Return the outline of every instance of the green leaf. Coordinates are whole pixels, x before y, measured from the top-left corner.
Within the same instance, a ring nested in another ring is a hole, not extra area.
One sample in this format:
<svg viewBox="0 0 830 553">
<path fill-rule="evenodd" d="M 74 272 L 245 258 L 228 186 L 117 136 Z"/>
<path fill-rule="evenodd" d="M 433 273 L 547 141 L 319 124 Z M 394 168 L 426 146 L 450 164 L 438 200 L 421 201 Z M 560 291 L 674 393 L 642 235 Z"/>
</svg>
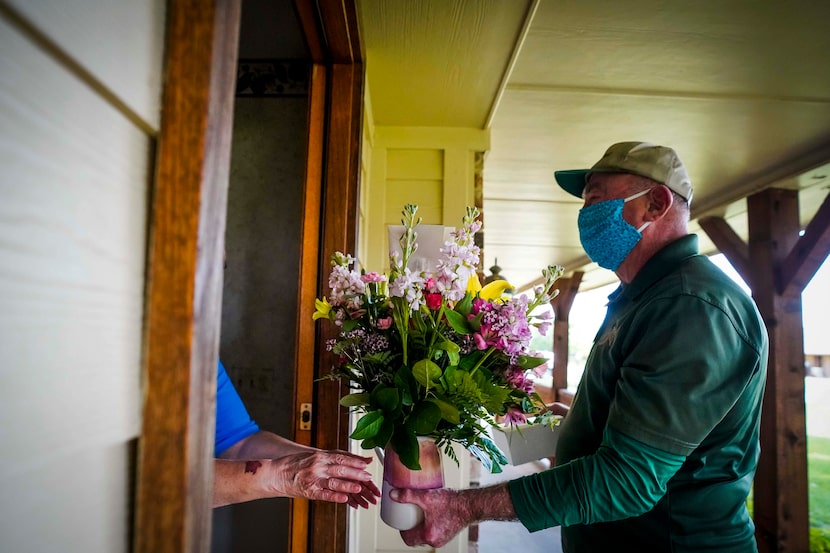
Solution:
<svg viewBox="0 0 830 553">
<path fill-rule="evenodd" d="M 372 404 L 378 407 L 388 414 L 393 414 L 400 409 L 400 395 L 397 388 L 390 387 L 383 385 L 378 385 L 371 393 Z"/>
<path fill-rule="evenodd" d="M 369 405 L 369 401 L 370 395 L 367 393 L 353 393 L 345 396 L 341 398 L 339 402 L 341 406 L 347 407 L 351 407 L 364 406 Z"/>
<path fill-rule="evenodd" d="M 547 359 L 543 357 L 534 357 L 521 355 L 518 359 L 518 366 L 525 370 L 534 368 L 541 365 L 547 361 Z"/>
<path fill-rule="evenodd" d="M 440 377 L 442 373 L 440 367 L 429 359 L 422 359 L 414 364 L 412 371 L 412 373 L 416 380 L 422 385 L 428 388 L 432 383 L 432 382 Z"/>
<path fill-rule="evenodd" d="M 401 366 L 395 374 L 394 378 L 394 382 L 400 393 L 401 403 L 404 406 L 411 406 L 413 403 L 413 394 L 410 385 L 413 377 L 411 372 L 407 366 Z"/>
<path fill-rule="evenodd" d="M 450 365 L 456 365 L 459 363 L 460 355 L 460 348 L 457 344 L 449 340 L 445 340 L 436 345 L 437 349 L 445 351 L 447 353 Z"/>
<path fill-rule="evenodd" d="M 494 474 L 503 472 L 501 466 L 507 464 L 507 459 L 498 447 L 487 437 L 479 435 L 474 444 L 472 444 L 467 448 L 473 456 L 480 460 L 485 469 Z"/>
<path fill-rule="evenodd" d="M 362 449 L 372 449 L 376 447 L 385 448 L 389 441 L 394 430 L 394 424 L 388 420 L 384 420 L 378 433 L 374 437 L 365 439 L 361 444 Z"/>
<path fill-rule="evenodd" d="M 413 470 L 420 470 L 421 468 L 419 461 L 419 447 L 416 434 L 407 424 L 397 429 L 392 436 L 391 443 L 392 447 L 398 455 L 402 463 L 407 467 Z"/>
<path fill-rule="evenodd" d="M 470 334 L 472 330 L 465 316 L 453 310 L 445 310 L 444 313 L 451 327 L 458 333 L 464 335 Z"/>
<path fill-rule="evenodd" d="M 358 321 L 352 319 L 348 319 L 344 321 L 341 329 L 341 333 L 345 333 L 350 331 L 356 329 L 359 325 Z"/>
<path fill-rule="evenodd" d="M 450 403 L 437 398 L 430 398 L 425 401 L 433 403 L 439 408 L 442 418 L 455 425 L 460 424 L 460 413 L 459 409 Z"/>
<path fill-rule="evenodd" d="M 363 416 L 357 423 L 355 429 L 350 436 L 352 439 L 359 440 L 375 437 L 378 433 L 384 421 L 383 411 L 372 411 Z"/>
<path fill-rule="evenodd" d="M 459 363 L 459 367 L 464 370 L 469 371 L 475 366 L 484 354 L 484 351 L 474 351 L 467 355 L 462 358 Z"/>
<path fill-rule="evenodd" d="M 473 297 L 471 293 L 467 292 L 462 300 L 458 302 L 455 306 L 454 310 L 464 316 L 465 320 L 470 313 L 472 309 L 472 301 Z"/>
<path fill-rule="evenodd" d="M 442 417 L 441 410 L 438 405 L 428 401 L 425 401 L 418 404 L 413 410 L 408 420 L 416 434 L 421 435 L 427 435 L 435 430 Z"/>
</svg>

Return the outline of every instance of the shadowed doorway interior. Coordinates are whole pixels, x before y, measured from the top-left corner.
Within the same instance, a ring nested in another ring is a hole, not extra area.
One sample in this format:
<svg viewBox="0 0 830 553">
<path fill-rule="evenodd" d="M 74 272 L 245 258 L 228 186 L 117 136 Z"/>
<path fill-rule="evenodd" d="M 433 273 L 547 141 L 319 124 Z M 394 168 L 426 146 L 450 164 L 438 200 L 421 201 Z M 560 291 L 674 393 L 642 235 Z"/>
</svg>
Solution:
<svg viewBox="0 0 830 553">
<path fill-rule="evenodd" d="M 291 438 L 296 330 L 303 188 L 306 156 L 308 115 L 308 56 L 292 1 L 245 0 L 242 10 L 237 87 L 235 102 L 225 244 L 227 266 L 224 277 L 220 356 L 250 413 L 261 428 Z M 289 552 L 290 501 L 282 497 L 222 507 L 213 511 L 212 552 L 217 553 Z"/>
</svg>

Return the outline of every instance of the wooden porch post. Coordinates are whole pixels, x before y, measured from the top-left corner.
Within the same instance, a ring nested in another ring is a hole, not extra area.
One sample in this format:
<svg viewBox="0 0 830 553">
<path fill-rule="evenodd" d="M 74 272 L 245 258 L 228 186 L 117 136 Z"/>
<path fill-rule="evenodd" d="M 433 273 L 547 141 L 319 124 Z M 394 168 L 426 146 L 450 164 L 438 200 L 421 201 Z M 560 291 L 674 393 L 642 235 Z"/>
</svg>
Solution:
<svg viewBox="0 0 830 553">
<path fill-rule="evenodd" d="M 576 270 L 570 278 L 561 278 L 555 283 L 560 292 L 551 302 L 555 317 L 554 325 L 553 346 L 554 359 L 553 370 L 553 387 L 555 401 L 561 402 L 570 405 L 572 400 L 572 395 L 567 392 L 567 370 L 569 350 L 569 313 L 578 290 L 584 273 Z"/>
<path fill-rule="evenodd" d="M 754 503 L 758 547 L 761 553 L 807 551 L 809 546 L 809 517 L 807 479 L 803 333 L 801 292 L 830 252 L 830 194 L 826 199 L 799 239 L 798 192 L 791 190 L 767 189 L 748 198 L 749 242 L 748 248 L 724 220 L 717 218 L 700 219 L 700 225 L 751 286 L 755 300 L 766 323 L 770 338 L 770 356 L 761 425 L 761 455 L 755 480 Z"/>
<path fill-rule="evenodd" d="M 770 339 L 770 351 L 767 382 L 761 422 L 761 454 L 755 479 L 754 494 L 756 533 L 760 553 L 808 551 L 809 547 L 805 409 L 804 402 L 804 365 L 801 290 L 788 289 L 782 293 L 778 288 L 778 276 L 782 268 L 782 263 L 798 241 L 799 223 L 797 190 L 768 189 L 748 198 L 749 236 L 749 259 L 752 270 L 753 296 L 766 323 Z"/>
</svg>

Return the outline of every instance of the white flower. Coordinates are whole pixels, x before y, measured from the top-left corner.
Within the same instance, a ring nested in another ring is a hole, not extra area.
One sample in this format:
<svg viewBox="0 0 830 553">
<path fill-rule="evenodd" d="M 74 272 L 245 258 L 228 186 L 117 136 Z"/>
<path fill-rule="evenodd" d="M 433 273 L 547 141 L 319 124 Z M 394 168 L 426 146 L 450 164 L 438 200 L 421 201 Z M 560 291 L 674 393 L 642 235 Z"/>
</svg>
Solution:
<svg viewBox="0 0 830 553">
<path fill-rule="evenodd" d="M 392 297 L 400 297 L 405 299 L 412 311 L 418 311 L 423 304 L 424 306 L 423 288 L 424 280 L 420 275 L 411 273 L 410 268 L 405 268 L 402 273 L 398 274 L 389 284 L 389 295 Z"/>
<path fill-rule="evenodd" d="M 329 301 L 332 306 L 346 305 L 349 309 L 359 308 L 362 302 L 360 296 L 365 291 L 365 285 L 361 278 L 360 273 L 349 269 L 354 260 L 351 256 L 345 256 L 344 260 L 346 264 L 340 264 L 334 265 L 330 274 L 328 283 L 331 290 Z"/>
</svg>

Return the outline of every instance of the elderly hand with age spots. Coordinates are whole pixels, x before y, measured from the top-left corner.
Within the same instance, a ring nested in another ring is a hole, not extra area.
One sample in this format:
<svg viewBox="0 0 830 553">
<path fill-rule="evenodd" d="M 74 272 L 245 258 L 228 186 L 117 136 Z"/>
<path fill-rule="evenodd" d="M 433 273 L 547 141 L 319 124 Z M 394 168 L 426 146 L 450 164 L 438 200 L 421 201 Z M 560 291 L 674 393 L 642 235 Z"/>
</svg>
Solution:
<svg viewBox="0 0 830 553">
<path fill-rule="evenodd" d="M 482 520 L 516 520 L 516 514 L 509 494 L 507 483 L 487 487 L 459 490 L 445 488 L 426 490 L 402 489 L 391 490 L 390 496 L 394 501 L 417 504 L 424 512 L 424 521 L 413 529 L 400 532 L 403 541 L 409 546 L 425 544 L 438 548 L 446 544 L 465 527 Z"/>
<path fill-rule="evenodd" d="M 291 454 L 272 461 L 273 484 L 279 496 L 298 497 L 313 500 L 321 500 L 339 503 L 347 503 L 353 507 L 368 507 L 369 502 L 374 504 L 380 492 L 365 468 L 372 458 L 362 457 L 343 451 L 335 450 L 329 451 L 317 450 Z"/>
<path fill-rule="evenodd" d="M 241 440 L 221 453 L 214 463 L 214 507 L 269 497 L 290 497 L 346 503 L 353 507 L 368 507 L 369 502 L 375 504 L 380 492 L 365 469 L 372 459 L 337 450 L 322 450 L 297 443 L 267 431 L 260 431 Z"/>
</svg>

